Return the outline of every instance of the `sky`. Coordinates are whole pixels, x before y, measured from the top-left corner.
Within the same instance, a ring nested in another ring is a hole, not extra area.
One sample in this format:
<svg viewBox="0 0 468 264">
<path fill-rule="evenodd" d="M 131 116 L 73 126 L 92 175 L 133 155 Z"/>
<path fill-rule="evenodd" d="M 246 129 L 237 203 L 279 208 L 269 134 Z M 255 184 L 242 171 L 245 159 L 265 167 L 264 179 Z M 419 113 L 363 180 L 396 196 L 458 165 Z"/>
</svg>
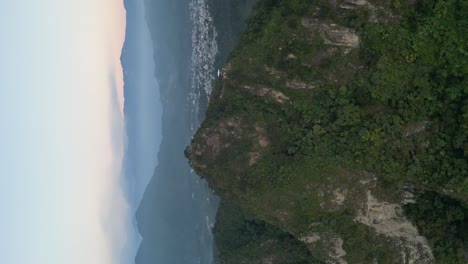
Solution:
<svg viewBox="0 0 468 264">
<path fill-rule="evenodd" d="M 125 144 L 123 112 L 123 85 L 122 68 L 119 60 L 125 35 L 125 12 L 122 0 L 15 0 L 3 1 L 0 5 L 0 167 L 0 263 L 5 264 L 76 264 L 96 264 L 119 263 L 123 249 L 128 241 L 129 208 L 124 198 L 119 181 Z"/>
</svg>

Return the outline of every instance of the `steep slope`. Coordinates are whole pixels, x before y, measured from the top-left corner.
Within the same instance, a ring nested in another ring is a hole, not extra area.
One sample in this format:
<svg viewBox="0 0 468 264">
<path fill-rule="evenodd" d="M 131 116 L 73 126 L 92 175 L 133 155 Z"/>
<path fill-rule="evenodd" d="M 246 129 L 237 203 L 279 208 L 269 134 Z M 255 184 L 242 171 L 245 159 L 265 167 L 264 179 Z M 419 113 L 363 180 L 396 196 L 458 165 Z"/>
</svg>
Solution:
<svg viewBox="0 0 468 264">
<path fill-rule="evenodd" d="M 468 261 L 467 238 L 468 196 L 467 163 L 468 146 L 466 142 L 468 110 L 466 78 L 468 68 L 465 48 L 467 21 L 462 17 L 467 5 L 461 1 L 371 1 L 333 0 L 316 2 L 303 0 L 260 0 L 224 70 L 224 75 L 216 83 L 205 120 L 186 151 L 192 166 L 222 198 L 214 233 L 221 263 L 463 263 Z"/>
</svg>

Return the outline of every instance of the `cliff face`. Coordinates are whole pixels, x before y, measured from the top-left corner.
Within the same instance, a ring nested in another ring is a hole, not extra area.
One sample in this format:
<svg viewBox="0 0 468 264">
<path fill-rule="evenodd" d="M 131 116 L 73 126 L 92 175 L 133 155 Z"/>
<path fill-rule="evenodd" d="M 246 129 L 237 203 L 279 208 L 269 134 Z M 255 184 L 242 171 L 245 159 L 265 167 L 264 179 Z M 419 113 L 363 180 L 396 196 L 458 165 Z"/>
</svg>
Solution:
<svg viewBox="0 0 468 264">
<path fill-rule="evenodd" d="M 456 28 L 460 17 L 455 8 L 459 2 L 421 4 L 410 1 L 405 2 L 333 0 L 315 2 L 298 0 L 285 1 L 264 0 L 257 3 L 254 13 L 223 71 L 223 75 L 215 84 L 206 118 L 186 152 L 192 166 L 222 198 L 215 234 L 221 263 L 436 263 L 462 263 L 467 260 L 466 231 L 467 202 L 466 144 L 455 143 L 466 137 L 466 117 L 462 117 L 467 102 L 462 88 L 464 69 L 446 64 L 466 64 L 446 52 L 464 38 Z M 445 24 L 454 30 L 445 31 L 454 41 L 449 43 L 429 42 L 433 35 L 427 34 L 435 24 Z M 442 68 L 448 81 L 435 77 Z M 442 116 L 462 120 L 456 124 L 445 120 Z M 441 139 L 456 142 L 451 145 L 439 145 Z M 427 57 L 445 58 L 445 64 Z M 450 90 L 454 95 L 449 97 L 439 95 Z"/>
</svg>

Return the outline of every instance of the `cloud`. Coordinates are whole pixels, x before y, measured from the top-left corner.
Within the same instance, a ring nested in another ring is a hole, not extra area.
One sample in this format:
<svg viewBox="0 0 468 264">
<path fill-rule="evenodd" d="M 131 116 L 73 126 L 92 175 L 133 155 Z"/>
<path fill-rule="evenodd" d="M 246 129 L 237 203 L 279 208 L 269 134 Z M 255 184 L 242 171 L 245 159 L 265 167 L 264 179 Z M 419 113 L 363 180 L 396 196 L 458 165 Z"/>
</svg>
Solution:
<svg viewBox="0 0 468 264">
<path fill-rule="evenodd" d="M 112 253 L 112 263 L 120 263 L 125 264 L 133 262 L 138 247 L 141 241 L 141 237 L 133 222 L 134 218 L 134 208 L 131 208 L 126 196 L 125 191 L 122 166 L 127 143 L 127 137 L 125 133 L 125 123 L 121 104 L 123 101 L 118 92 L 123 82 L 117 81 L 115 76 L 112 72 L 109 76 L 111 100 L 111 109 L 109 120 L 112 120 L 111 137 L 115 163 L 110 174 L 113 179 L 109 182 L 107 195 L 102 202 L 103 206 L 102 225 L 108 240 Z"/>
<path fill-rule="evenodd" d="M 120 55 L 125 35 L 125 11 L 122 0 L 78 0 L 68 1 L 46 0 L 26 0 L 22 1 L 9 1 L 0 12 L 0 28 L 2 35 L 9 42 L 2 42 L 0 69 L 5 75 L 0 78 L 1 98 L 0 110 L 3 130 L 0 139 L 1 150 L 0 183 L 0 206 L 4 209 L 0 223 L 0 263 L 11 264 L 21 263 L 54 264 L 104 264 L 129 263 L 135 236 L 132 224 L 133 215 L 123 195 L 120 181 L 125 141 L 123 113 L 123 77 Z"/>
</svg>

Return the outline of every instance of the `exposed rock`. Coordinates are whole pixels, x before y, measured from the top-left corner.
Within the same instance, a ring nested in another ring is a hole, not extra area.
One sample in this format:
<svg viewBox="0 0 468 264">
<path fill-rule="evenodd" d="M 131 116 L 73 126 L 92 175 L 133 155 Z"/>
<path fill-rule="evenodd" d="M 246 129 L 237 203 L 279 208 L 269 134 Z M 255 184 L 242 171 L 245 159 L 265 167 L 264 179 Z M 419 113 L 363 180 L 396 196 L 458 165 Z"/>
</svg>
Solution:
<svg viewBox="0 0 468 264">
<path fill-rule="evenodd" d="M 315 86 L 310 84 L 308 84 L 302 81 L 296 80 L 286 81 L 286 87 L 293 89 L 311 89 L 315 88 Z"/>
<path fill-rule="evenodd" d="M 291 217 L 289 212 L 285 210 L 279 210 L 274 213 L 276 219 L 283 223 L 290 221 Z"/>
<path fill-rule="evenodd" d="M 189 159 L 193 169 L 198 172 L 208 168 L 207 164 L 217 160 L 220 156 L 225 155 L 231 151 L 238 151 L 237 147 L 240 141 L 246 143 L 249 148 L 244 148 L 245 154 L 240 159 L 234 158 L 223 164 L 229 164 L 230 171 L 239 179 L 243 174 L 246 168 L 252 166 L 257 163 L 262 156 L 264 149 L 268 147 L 270 143 L 266 130 L 258 123 L 252 124 L 247 122 L 246 118 L 238 117 L 227 117 L 222 119 L 210 126 L 202 127 L 196 134 L 193 142 L 186 150 L 186 155 Z M 214 164 L 210 166 L 218 166 Z"/>
<path fill-rule="evenodd" d="M 264 65 L 265 69 L 268 73 L 276 76 L 277 75 L 283 75 L 285 74 L 281 71 L 276 69 L 277 68 L 266 66 L 268 65 Z"/>
<path fill-rule="evenodd" d="M 320 237 L 318 233 L 312 233 L 308 235 L 300 238 L 298 239 L 301 241 L 308 244 L 313 243 L 314 243 L 320 240 L 321 237 Z"/>
<path fill-rule="evenodd" d="M 261 155 L 259 152 L 250 152 L 249 155 L 249 166 L 251 166 L 255 164 L 255 162 L 256 164 Z"/>
<path fill-rule="evenodd" d="M 288 75 L 286 73 L 276 69 L 274 67 L 270 67 L 266 65 L 264 66 L 266 71 L 271 75 L 273 75 L 276 79 L 280 79 L 285 77 L 286 76 Z"/>
<path fill-rule="evenodd" d="M 275 258 L 274 256 L 269 256 L 262 259 L 262 264 L 272 264 L 276 262 L 274 262 Z"/>
<path fill-rule="evenodd" d="M 359 46 L 360 40 L 359 38 L 353 29 L 338 25 L 334 23 L 328 23 L 324 21 L 319 21 L 318 19 L 308 18 L 303 18 L 301 21 L 302 26 L 303 26 L 312 32 L 318 32 L 326 45 L 341 46 L 351 48 L 356 48 Z"/>
<path fill-rule="evenodd" d="M 367 8 L 371 10 L 375 10 L 374 6 L 367 1 L 365 0 L 344 0 L 344 4 L 343 2 L 340 6 L 340 8 L 345 9 L 350 9 L 363 8 Z"/>
<path fill-rule="evenodd" d="M 403 191 L 402 196 L 403 196 L 403 200 L 402 203 L 405 204 L 412 204 L 416 203 L 416 201 L 414 197 L 414 194 L 408 191 Z"/>
<path fill-rule="evenodd" d="M 346 3 L 355 5 L 359 6 L 363 6 L 368 4 L 369 3 L 365 0 L 345 0 Z"/>
<path fill-rule="evenodd" d="M 402 257 L 401 262 L 410 264 L 417 263 L 434 263 L 434 258 L 427 241 L 423 236 L 419 235 L 417 228 L 403 216 L 401 206 L 397 204 L 391 204 L 379 201 L 373 196 L 370 191 L 367 191 L 367 202 L 365 207 L 354 220 L 360 223 L 364 224 L 375 229 L 377 233 L 387 236 L 396 240 L 398 245 L 400 248 Z"/>
<path fill-rule="evenodd" d="M 188 151 L 189 156 L 193 157 L 196 156 L 202 156 L 206 155 L 211 159 L 215 159 L 223 149 L 229 147 L 229 143 L 228 143 L 222 138 L 230 137 L 235 138 L 239 138 L 242 131 L 241 124 L 241 119 L 237 117 L 231 117 L 218 123 L 217 125 L 206 129 L 200 134 L 199 138 L 195 144 L 192 144 Z"/>
<path fill-rule="evenodd" d="M 403 131 L 404 137 L 409 137 L 413 135 L 418 134 L 426 130 L 426 128 L 429 122 L 425 121 L 421 121 L 423 122 L 418 122 L 413 124 L 406 128 L 404 132 Z"/>
<path fill-rule="evenodd" d="M 244 85 L 243 88 L 247 90 L 254 95 L 262 97 L 267 96 L 271 98 L 277 102 L 281 104 L 285 103 L 285 102 L 291 100 L 286 96 L 282 93 L 271 88 L 262 86 L 252 86 Z"/>
<path fill-rule="evenodd" d="M 324 263 L 333 263 L 346 264 L 345 255 L 346 257 L 347 253 L 343 248 L 344 240 L 336 234 L 332 232 L 322 231 L 318 231 L 316 232 L 311 232 L 299 238 L 299 242 L 300 241 L 306 244 L 308 248 L 311 253 L 319 253 L 323 259 Z"/>
<path fill-rule="evenodd" d="M 377 182 L 377 176 L 373 173 L 367 171 L 363 171 L 362 173 L 362 177 L 359 181 L 360 183 L 368 188 L 373 188 L 376 186 Z"/>
<path fill-rule="evenodd" d="M 255 126 L 255 130 L 257 134 L 258 144 L 262 147 L 267 147 L 269 145 L 269 141 L 266 135 L 266 133 L 265 129 L 261 127 L 257 124 Z"/>
<path fill-rule="evenodd" d="M 347 193 L 347 191 L 339 188 L 335 190 L 334 191 L 333 193 L 335 197 L 334 198 L 332 201 L 336 204 L 339 205 L 343 205 L 344 200 L 345 202 L 345 197 Z"/>
<path fill-rule="evenodd" d="M 348 262 L 343 258 L 345 257 L 347 253 L 346 252 L 343 248 L 343 239 L 337 237 L 332 240 L 332 246 L 330 250 L 330 257 L 336 261 L 336 263 L 342 264 L 346 264 Z"/>
<path fill-rule="evenodd" d="M 297 57 L 293 54 L 292 53 L 287 55 L 287 59 L 296 59 Z"/>
<path fill-rule="evenodd" d="M 341 4 L 340 7 L 341 9 L 350 10 L 356 9 L 357 8 L 353 5 L 347 4 Z"/>
<path fill-rule="evenodd" d="M 344 10 L 348 10 L 363 9 L 368 10 L 369 13 L 368 22 L 375 23 L 387 23 L 393 21 L 399 20 L 400 17 L 392 13 L 390 7 L 392 3 L 391 1 L 375 3 L 373 5 L 371 2 L 373 1 L 360 0 L 345 0 L 338 6 Z"/>
</svg>

